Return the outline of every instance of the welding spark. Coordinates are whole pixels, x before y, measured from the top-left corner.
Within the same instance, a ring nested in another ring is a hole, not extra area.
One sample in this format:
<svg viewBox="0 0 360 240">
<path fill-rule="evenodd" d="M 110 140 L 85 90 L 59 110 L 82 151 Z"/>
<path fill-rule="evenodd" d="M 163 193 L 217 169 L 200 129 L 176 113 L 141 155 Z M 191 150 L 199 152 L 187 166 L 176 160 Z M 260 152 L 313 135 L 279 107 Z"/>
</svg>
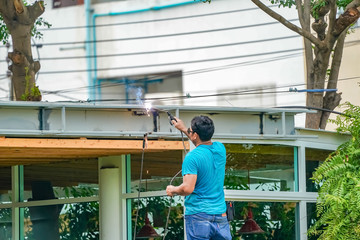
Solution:
<svg viewBox="0 0 360 240">
<path fill-rule="evenodd" d="M 152 108 L 152 106 L 151 102 L 148 102 L 144 104 L 146 111 L 148 116 L 150 116 L 150 112 Z"/>
</svg>

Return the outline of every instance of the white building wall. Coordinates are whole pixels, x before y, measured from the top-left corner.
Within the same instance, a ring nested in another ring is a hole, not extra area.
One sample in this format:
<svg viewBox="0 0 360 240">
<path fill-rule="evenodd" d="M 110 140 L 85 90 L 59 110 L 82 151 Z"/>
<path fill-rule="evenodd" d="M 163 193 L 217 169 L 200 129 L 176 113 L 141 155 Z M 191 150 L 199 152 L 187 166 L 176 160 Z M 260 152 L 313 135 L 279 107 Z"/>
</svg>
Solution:
<svg viewBox="0 0 360 240">
<path fill-rule="evenodd" d="M 247 107 L 268 107 L 290 105 L 305 105 L 305 95 L 300 93 L 277 93 L 281 91 L 288 91 L 289 87 L 304 88 L 304 68 L 302 51 L 293 51 L 302 48 L 302 39 L 279 23 L 267 25 L 274 21 L 249 1 L 227 0 L 213 0 L 211 4 L 199 2 L 165 9 L 96 18 L 96 25 L 111 24 L 150 20 L 145 23 L 96 27 L 96 40 L 131 38 L 239 27 L 233 30 L 181 35 L 167 37 L 105 42 L 96 42 L 97 55 L 118 54 L 188 48 L 197 48 L 205 46 L 249 42 L 246 44 L 182 51 L 124 56 L 105 57 L 97 58 L 97 69 L 110 68 L 106 71 L 98 71 L 98 78 L 105 78 L 173 71 L 183 71 L 183 93 L 192 96 L 214 94 L 237 91 L 262 90 L 272 92 L 261 94 L 257 91 L 247 94 L 207 98 L 192 98 L 184 100 L 184 105 L 217 105 Z M 87 100 L 89 97 L 86 59 L 46 60 L 56 57 L 85 56 L 85 43 L 44 45 L 49 43 L 82 42 L 86 39 L 86 28 L 71 28 L 63 30 L 57 29 L 78 26 L 84 26 L 86 22 L 85 5 L 52 9 L 52 1 L 46 0 L 47 7 L 43 17 L 52 24 L 52 29 L 43 31 L 44 37 L 37 43 L 45 43 L 39 50 L 42 68 L 37 82 L 43 92 L 43 100 L 48 101 L 71 100 Z M 92 5 L 95 14 L 101 14 L 131 11 L 153 7 L 181 3 L 179 0 L 159 0 L 155 1 L 134 0 L 110 2 Z M 237 10 L 244 10 L 238 12 L 166 21 L 150 21 L 157 19 L 180 17 Z M 296 19 L 297 15 L 295 10 L 272 8 L 290 19 Z M 0 48 L 0 58 L 4 59 L 5 55 L 4 48 Z M 273 38 L 291 37 L 282 40 L 264 41 Z M 7 81 L 0 81 L 2 88 L 7 88 Z M 0 91 L 2 99 L 6 98 L 7 92 Z M 168 64 L 167 65 L 146 67 L 146 65 Z M 75 71 L 71 73 L 57 73 L 64 71 Z M 207 69 L 200 73 L 192 74 L 203 69 Z M 34 57 L 38 56 L 34 48 Z M 271 52 L 281 52 L 276 54 L 268 54 Z M 5 63 L 0 63 L 1 70 Z M 256 27 L 240 27 L 255 25 Z M 214 61 L 210 59 L 223 59 Z M 47 91 L 58 91 L 52 93 Z"/>
<path fill-rule="evenodd" d="M 339 77 L 338 84 L 338 91 L 342 93 L 342 99 L 340 104 L 345 104 L 343 103 L 349 102 L 355 105 L 360 105 L 360 65 L 358 60 L 360 51 L 360 29 L 357 24 L 355 28 L 351 31 L 349 35 L 347 36 L 344 48 Z M 327 130 L 335 130 L 337 126 L 331 123 L 327 123 Z M 341 112 L 345 110 L 345 106 L 339 106 L 334 110 Z M 337 115 L 331 113 L 330 118 L 335 119 Z"/>
</svg>

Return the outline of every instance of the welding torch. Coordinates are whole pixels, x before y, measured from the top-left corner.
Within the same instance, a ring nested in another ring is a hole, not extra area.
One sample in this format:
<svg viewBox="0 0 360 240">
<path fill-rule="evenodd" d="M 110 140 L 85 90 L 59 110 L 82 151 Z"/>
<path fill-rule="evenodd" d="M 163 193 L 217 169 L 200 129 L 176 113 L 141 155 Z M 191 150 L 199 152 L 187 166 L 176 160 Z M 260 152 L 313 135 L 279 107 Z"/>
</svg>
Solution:
<svg viewBox="0 0 360 240">
<path fill-rule="evenodd" d="M 173 120 L 177 122 L 176 118 L 172 115 L 169 111 L 160 109 L 152 106 L 148 106 L 147 108 L 145 105 L 145 108 L 149 111 L 151 111 L 151 109 L 155 110 L 159 112 L 163 112 L 167 114 L 168 115 L 170 124 L 173 125 L 172 123 L 172 119 Z"/>
</svg>

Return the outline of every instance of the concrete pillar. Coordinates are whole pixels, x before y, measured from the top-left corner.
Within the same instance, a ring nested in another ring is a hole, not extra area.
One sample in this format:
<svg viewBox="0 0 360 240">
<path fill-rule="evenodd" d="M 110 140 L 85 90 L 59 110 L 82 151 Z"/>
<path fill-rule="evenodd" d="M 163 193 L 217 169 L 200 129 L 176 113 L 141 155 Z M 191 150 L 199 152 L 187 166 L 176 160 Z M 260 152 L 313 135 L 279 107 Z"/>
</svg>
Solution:
<svg viewBox="0 0 360 240">
<path fill-rule="evenodd" d="M 121 156 L 113 156 L 99 159 L 99 180 L 100 194 L 99 198 L 100 214 L 100 240 L 121 240 L 121 223 L 120 225 L 122 211 L 121 210 L 120 200 L 121 188 L 121 177 L 120 179 L 121 171 Z"/>
</svg>

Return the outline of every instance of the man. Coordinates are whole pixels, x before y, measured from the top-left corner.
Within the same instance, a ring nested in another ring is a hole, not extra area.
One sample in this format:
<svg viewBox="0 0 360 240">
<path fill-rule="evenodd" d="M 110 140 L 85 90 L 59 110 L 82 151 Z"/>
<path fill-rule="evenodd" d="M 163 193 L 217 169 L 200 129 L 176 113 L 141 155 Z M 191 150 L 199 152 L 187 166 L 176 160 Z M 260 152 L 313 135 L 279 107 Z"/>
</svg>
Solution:
<svg viewBox="0 0 360 240">
<path fill-rule="evenodd" d="M 166 191 L 168 196 L 179 195 L 185 196 L 185 214 L 186 232 L 187 240 L 231 240 L 230 230 L 226 215 L 226 206 L 223 188 L 224 184 L 226 157 L 226 151 L 224 145 L 219 142 L 211 142 L 214 131 L 214 125 L 212 120 L 206 116 L 197 116 L 192 119 L 190 128 L 187 128 L 182 120 L 178 119 L 172 121 L 173 125 L 179 130 L 186 134 L 196 147 L 195 149 L 187 154 L 184 160 L 182 167 L 183 183 L 179 186 L 167 186 Z"/>
</svg>

